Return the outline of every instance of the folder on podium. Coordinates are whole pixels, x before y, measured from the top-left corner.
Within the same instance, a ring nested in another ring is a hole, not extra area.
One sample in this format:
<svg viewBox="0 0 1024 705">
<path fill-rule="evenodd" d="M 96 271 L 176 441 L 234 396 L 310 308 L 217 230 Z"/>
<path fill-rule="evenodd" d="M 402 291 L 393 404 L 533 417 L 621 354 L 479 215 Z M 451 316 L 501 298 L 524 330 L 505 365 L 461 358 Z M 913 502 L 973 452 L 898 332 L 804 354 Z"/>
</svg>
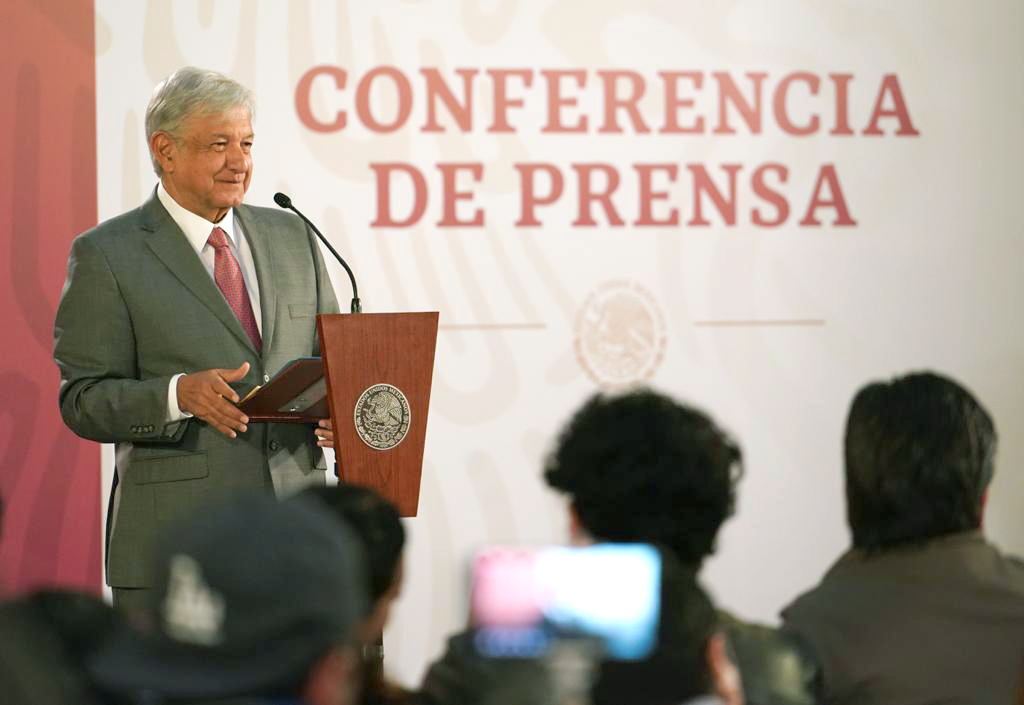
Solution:
<svg viewBox="0 0 1024 705">
<path fill-rule="evenodd" d="M 321 357 L 304 357 L 289 361 L 266 385 L 255 387 L 237 406 L 254 422 L 299 423 L 315 423 L 321 419 L 330 417 L 330 412 Z"/>
</svg>

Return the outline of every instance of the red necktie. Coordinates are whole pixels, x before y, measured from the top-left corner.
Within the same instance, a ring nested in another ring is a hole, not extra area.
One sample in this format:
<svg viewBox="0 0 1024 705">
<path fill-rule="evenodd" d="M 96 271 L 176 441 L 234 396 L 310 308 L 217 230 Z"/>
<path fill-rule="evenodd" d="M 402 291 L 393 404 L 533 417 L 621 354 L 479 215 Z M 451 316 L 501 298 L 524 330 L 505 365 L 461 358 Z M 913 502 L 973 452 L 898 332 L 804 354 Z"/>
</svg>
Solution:
<svg viewBox="0 0 1024 705">
<path fill-rule="evenodd" d="M 228 303 L 253 343 L 257 351 L 262 351 L 262 342 L 240 266 L 230 250 L 226 233 L 222 228 L 215 227 L 207 241 L 215 250 L 214 278 Z"/>
</svg>

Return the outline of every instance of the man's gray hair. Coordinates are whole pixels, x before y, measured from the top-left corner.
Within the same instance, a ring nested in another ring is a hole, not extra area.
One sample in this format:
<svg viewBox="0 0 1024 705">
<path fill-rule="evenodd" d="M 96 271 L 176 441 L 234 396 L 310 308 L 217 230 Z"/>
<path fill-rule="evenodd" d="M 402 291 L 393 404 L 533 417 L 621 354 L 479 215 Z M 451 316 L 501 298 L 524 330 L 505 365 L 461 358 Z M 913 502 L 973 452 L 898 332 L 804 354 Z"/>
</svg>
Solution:
<svg viewBox="0 0 1024 705">
<path fill-rule="evenodd" d="M 255 102 L 251 91 L 232 79 L 218 72 L 192 67 L 185 67 L 176 71 L 156 86 L 146 111 L 145 124 L 147 144 L 156 132 L 165 132 L 177 141 L 180 137 L 178 131 L 183 121 L 192 114 L 210 114 L 222 112 L 238 107 L 246 107 L 251 119 L 254 115 Z M 162 169 L 155 155 L 150 154 L 156 175 L 162 175 Z"/>
</svg>

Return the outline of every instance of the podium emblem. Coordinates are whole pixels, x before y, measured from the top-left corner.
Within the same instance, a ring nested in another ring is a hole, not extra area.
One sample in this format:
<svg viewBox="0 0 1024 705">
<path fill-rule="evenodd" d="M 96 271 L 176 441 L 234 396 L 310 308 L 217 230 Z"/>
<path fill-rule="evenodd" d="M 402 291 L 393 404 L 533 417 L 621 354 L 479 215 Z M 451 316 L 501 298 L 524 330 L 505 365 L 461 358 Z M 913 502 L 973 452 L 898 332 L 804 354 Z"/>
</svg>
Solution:
<svg viewBox="0 0 1024 705">
<path fill-rule="evenodd" d="M 354 414 L 354 422 L 357 433 L 364 443 L 377 450 L 388 450 L 398 445 L 406 436 L 410 426 L 411 414 L 408 401 L 403 392 L 392 384 L 380 383 L 371 386 L 362 392 L 355 405 Z"/>
</svg>

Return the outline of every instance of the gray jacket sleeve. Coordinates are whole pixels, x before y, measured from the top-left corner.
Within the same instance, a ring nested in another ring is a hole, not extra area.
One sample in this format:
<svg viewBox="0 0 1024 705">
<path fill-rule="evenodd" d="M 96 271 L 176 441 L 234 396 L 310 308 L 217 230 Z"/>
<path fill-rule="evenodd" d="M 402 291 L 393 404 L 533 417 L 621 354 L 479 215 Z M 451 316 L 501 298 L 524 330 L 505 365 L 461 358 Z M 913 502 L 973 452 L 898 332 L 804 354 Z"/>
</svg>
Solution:
<svg viewBox="0 0 1024 705">
<path fill-rule="evenodd" d="M 100 442 L 151 440 L 178 440 L 188 422 L 166 424 L 167 390 L 171 376 L 139 380 L 133 325 L 115 277 L 103 252 L 86 236 L 80 236 L 73 243 L 68 265 L 68 273 L 56 315 L 54 357 L 61 374 L 59 400 L 62 416 L 67 426 L 81 437 Z"/>
</svg>

